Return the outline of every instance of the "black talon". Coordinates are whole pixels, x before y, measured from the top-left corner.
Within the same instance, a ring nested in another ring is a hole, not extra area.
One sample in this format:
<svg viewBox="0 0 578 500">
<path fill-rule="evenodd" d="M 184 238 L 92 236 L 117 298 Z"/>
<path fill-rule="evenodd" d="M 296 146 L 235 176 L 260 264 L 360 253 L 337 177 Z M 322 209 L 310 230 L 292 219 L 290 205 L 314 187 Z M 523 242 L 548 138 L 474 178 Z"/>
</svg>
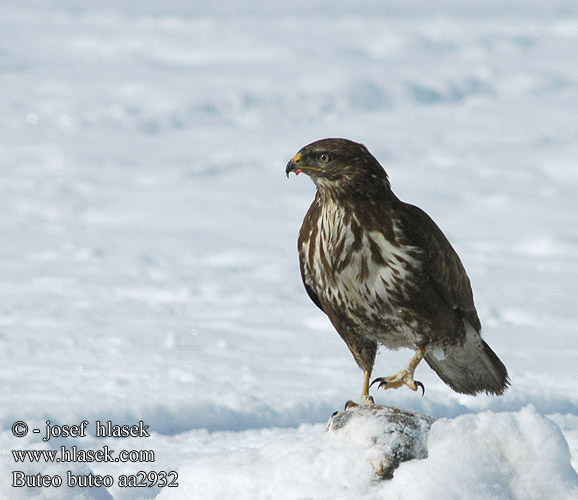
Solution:
<svg viewBox="0 0 578 500">
<path fill-rule="evenodd" d="M 422 398 L 425 394 L 425 388 L 424 384 L 418 381 L 414 381 L 417 387 L 421 388 L 422 390 Z"/>
<path fill-rule="evenodd" d="M 387 385 L 387 379 L 383 377 L 379 378 L 377 378 L 372 381 L 369 387 L 371 388 L 376 382 L 380 382 L 378 389 Z"/>
<path fill-rule="evenodd" d="M 345 404 L 344 410 L 346 411 L 350 408 L 358 406 L 358 404 L 351 400 L 348 400 Z"/>
</svg>

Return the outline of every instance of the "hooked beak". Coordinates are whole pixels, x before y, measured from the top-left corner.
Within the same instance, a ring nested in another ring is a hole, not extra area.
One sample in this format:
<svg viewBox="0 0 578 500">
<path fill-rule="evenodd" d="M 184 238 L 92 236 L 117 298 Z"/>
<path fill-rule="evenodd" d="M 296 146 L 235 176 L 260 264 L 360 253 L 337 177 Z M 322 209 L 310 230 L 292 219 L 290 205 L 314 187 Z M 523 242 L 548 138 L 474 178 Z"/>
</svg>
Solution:
<svg viewBox="0 0 578 500">
<path fill-rule="evenodd" d="M 303 168 L 300 164 L 302 157 L 301 153 L 297 153 L 287 164 L 285 172 L 288 178 L 290 172 L 294 172 L 297 175 L 302 172 Z"/>
<path fill-rule="evenodd" d="M 321 172 L 322 168 L 314 167 L 303 164 L 302 153 L 297 153 L 288 163 L 285 171 L 288 178 L 290 172 L 294 172 L 297 175 L 304 171 L 310 171 Z"/>
</svg>

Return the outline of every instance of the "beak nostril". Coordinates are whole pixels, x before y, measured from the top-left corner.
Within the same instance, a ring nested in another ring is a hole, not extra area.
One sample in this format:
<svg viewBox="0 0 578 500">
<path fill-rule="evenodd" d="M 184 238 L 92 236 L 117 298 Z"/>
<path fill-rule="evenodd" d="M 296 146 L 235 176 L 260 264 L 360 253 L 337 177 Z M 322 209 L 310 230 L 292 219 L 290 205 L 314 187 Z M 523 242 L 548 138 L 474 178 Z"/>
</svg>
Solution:
<svg viewBox="0 0 578 500">
<path fill-rule="evenodd" d="M 302 158 L 302 154 L 301 153 L 297 153 L 292 159 L 291 162 L 295 163 L 299 163 L 300 162 Z"/>
</svg>

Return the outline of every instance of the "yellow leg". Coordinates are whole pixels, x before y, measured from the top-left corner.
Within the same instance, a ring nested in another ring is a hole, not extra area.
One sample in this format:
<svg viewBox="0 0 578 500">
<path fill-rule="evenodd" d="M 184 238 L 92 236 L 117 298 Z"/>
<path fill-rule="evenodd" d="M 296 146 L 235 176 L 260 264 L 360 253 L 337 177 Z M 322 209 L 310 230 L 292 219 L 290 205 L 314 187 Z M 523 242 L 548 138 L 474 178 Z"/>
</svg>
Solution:
<svg viewBox="0 0 578 500">
<path fill-rule="evenodd" d="M 363 386 L 360 403 L 356 403 L 350 400 L 345 404 L 345 410 L 362 405 L 374 405 L 375 403 L 373 398 L 369 394 L 370 378 L 371 372 L 367 370 L 364 370 L 364 379 Z"/>
<path fill-rule="evenodd" d="M 369 391 L 370 373 L 368 370 L 364 370 L 364 379 L 361 397 L 361 401 L 363 402 L 365 397 L 366 399 L 369 395 Z"/>
<path fill-rule="evenodd" d="M 415 353 L 408 366 L 408 371 L 412 378 L 415 371 L 415 370 L 419 364 L 423 359 L 425 356 L 426 352 L 425 348 L 418 348 Z"/>
</svg>

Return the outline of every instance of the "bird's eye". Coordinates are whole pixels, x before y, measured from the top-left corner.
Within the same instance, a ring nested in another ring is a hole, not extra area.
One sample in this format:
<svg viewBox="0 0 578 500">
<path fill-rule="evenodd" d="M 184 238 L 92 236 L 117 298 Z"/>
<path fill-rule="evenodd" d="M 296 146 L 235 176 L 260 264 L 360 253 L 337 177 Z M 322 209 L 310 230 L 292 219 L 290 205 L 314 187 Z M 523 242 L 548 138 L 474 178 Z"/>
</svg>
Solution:
<svg viewBox="0 0 578 500">
<path fill-rule="evenodd" d="M 321 153 L 318 158 L 320 162 L 325 164 L 329 162 L 330 160 L 330 156 L 326 153 Z"/>
</svg>

